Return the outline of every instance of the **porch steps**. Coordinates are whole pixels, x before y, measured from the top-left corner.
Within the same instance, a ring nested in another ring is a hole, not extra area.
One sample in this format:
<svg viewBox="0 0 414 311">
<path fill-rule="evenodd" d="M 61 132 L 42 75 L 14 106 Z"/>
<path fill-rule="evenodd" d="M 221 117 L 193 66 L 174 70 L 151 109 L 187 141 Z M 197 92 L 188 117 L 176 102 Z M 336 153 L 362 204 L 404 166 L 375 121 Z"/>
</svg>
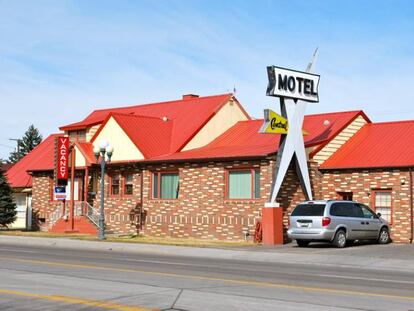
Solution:
<svg viewBox="0 0 414 311">
<path fill-rule="evenodd" d="M 83 234 L 88 234 L 97 235 L 98 231 L 97 227 L 93 224 L 91 223 L 87 217 L 83 216 L 75 216 L 74 221 L 74 230 L 76 233 Z M 49 231 L 49 232 L 56 233 L 67 233 L 70 229 L 70 225 L 69 221 L 65 220 L 64 218 L 60 218 L 52 227 Z"/>
</svg>

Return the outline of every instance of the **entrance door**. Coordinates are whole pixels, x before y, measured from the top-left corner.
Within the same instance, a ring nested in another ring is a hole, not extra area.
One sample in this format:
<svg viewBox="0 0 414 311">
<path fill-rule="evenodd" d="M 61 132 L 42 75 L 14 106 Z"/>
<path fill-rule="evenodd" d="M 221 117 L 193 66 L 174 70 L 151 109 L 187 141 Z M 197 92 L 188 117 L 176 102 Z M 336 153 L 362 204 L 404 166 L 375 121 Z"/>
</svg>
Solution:
<svg viewBox="0 0 414 311">
<path fill-rule="evenodd" d="M 15 193 L 14 196 L 15 202 L 17 207 L 16 210 L 17 211 L 16 220 L 11 226 L 13 228 L 25 229 L 26 228 L 26 224 L 27 204 L 27 197 L 26 193 Z"/>
</svg>

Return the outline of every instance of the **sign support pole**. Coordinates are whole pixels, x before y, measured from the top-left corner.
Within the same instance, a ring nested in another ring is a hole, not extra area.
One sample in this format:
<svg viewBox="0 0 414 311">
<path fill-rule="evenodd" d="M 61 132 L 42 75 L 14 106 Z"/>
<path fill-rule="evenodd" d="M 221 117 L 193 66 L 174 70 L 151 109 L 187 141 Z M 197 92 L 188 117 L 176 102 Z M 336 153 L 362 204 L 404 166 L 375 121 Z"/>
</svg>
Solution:
<svg viewBox="0 0 414 311">
<path fill-rule="evenodd" d="M 76 161 L 75 157 L 76 157 L 75 147 L 73 145 L 70 149 L 71 155 L 71 178 L 70 183 L 71 181 L 70 198 L 70 209 L 69 218 L 70 228 L 67 232 L 74 232 L 74 217 L 75 215 L 74 210 L 75 206 L 74 201 L 75 175 L 75 169 Z"/>
<path fill-rule="evenodd" d="M 307 102 L 299 99 L 294 100 L 286 98 L 282 95 L 277 95 L 280 99 L 280 108 L 282 117 L 287 119 L 289 123 L 289 129 L 287 135 L 282 134 L 277 155 L 270 199 L 265 205 L 262 211 L 263 245 L 272 245 L 283 244 L 284 240 L 283 223 L 283 208 L 276 201 L 277 197 L 290 164 L 293 158 L 295 159 L 296 168 L 298 175 L 306 200 L 312 200 L 312 193 L 307 162 L 307 158 L 304 144 L 302 128 Z M 274 70 L 272 67 L 268 67 L 269 78 L 268 95 L 275 96 L 274 91 L 281 88 L 276 88 Z M 309 73 L 313 71 L 315 66 L 317 55 L 317 48 L 305 72 Z M 317 92 L 312 94 L 317 96 Z M 277 77 L 280 79 L 281 75 Z"/>
</svg>

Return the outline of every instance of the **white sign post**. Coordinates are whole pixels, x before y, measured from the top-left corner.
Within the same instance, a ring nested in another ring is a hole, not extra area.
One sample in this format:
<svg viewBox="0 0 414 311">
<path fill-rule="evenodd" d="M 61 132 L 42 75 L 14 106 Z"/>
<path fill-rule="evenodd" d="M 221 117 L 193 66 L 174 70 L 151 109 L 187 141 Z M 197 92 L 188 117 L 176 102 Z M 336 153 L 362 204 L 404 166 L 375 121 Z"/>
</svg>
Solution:
<svg viewBox="0 0 414 311">
<path fill-rule="evenodd" d="M 277 196 L 292 159 L 295 158 L 297 171 L 305 196 L 307 200 L 312 200 L 312 194 L 303 136 L 302 128 L 307 102 L 319 102 L 318 91 L 319 75 L 309 74 L 314 70 L 317 53 L 316 50 L 306 72 L 295 71 L 273 66 L 268 67 L 269 84 L 267 90 L 267 96 L 276 96 L 280 98 L 280 105 L 282 117 L 270 112 L 265 113 L 265 122 L 261 129 L 261 133 L 281 133 L 279 127 L 283 127 L 287 133 L 281 134 L 281 138 L 275 166 L 275 178 L 273 181 L 272 190 L 269 202 L 267 202 L 262 210 L 262 241 L 264 245 L 284 244 L 283 219 L 283 210 L 276 201 Z"/>
<path fill-rule="evenodd" d="M 273 66 L 268 67 L 269 84 L 267 90 L 267 95 L 280 97 L 281 114 L 289 121 L 289 129 L 287 135 L 283 135 L 281 141 L 277 156 L 275 178 L 270 199 L 268 206 L 272 206 L 276 201 L 277 196 L 289 166 L 294 155 L 295 156 L 297 170 L 305 196 L 307 200 L 312 200 L 312 193 L 302 130 L 303 121 L 307 104 L 307 102 L 319 102 L 318 89 L 320 75 L 309 74 L 314 70 L 317 56 L 317 48 L 308 66 L 306 72 L 295 71 Z"/>
</svg>

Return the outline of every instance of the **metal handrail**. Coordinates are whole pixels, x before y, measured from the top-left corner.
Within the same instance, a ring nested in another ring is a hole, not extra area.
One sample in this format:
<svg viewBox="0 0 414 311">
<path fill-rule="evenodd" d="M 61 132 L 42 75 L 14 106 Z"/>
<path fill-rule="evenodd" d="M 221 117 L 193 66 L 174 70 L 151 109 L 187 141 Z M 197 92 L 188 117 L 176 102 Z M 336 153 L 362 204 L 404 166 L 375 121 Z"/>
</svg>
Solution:
<svg viewBox="0 0 414 311">
<path fill-rule="evenodd" d="M 79 201 L 75 202 L 74 209 L 74 216 L 86 216 L 93 224 L 99 228 L 99 210 L 95 208 L 85 201 Z M 69 207 L 65 208 L 65 212 L 63 212 L 63 206 L 58 206 L 54 211 L 49 214 L 49 227 L 52 227 L 58 220 L 62 218 L 69 218 L 70 209 Z"/>
<path fill-rule="evenodd" d="M 80 212 L 85 216 L 94 224 L 99 228 L 99 216 L 100 214 L 98 209 L 96 209 L 87 202 L 86 201 L 84 202 L 78 202 L 81 203 L 81 207 Z M 74 210 L 79 212 L 79 208 L 77 208 Z"/>
<path fill-rule="evenodd" d="M 64 217 L 63 212 L 63 206 L 59 205 L 54 211 L 49 214 L 49 227 L 52 227 L 63 215 Z"/>
</svg>

